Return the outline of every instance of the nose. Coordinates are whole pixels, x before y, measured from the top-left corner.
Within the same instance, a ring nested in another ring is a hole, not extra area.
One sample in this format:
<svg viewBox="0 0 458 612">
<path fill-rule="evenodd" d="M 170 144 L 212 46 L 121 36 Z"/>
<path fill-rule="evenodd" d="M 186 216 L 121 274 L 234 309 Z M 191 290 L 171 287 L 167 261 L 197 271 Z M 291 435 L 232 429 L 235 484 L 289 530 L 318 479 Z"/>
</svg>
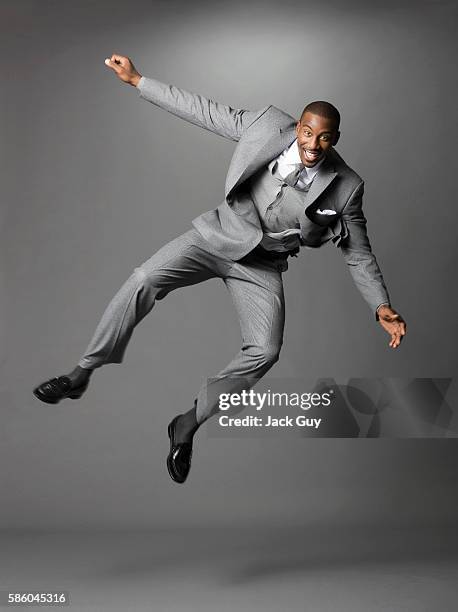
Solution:
<svg viewBox="0 0 458 612">
<path fill-rule="evenodd" d="M 309 148 L 316 151 L 320 149 L 320 144 L 319 139 L 316 135 L 315 137 L 312 137 L 309 142 Z"/>
</svg>

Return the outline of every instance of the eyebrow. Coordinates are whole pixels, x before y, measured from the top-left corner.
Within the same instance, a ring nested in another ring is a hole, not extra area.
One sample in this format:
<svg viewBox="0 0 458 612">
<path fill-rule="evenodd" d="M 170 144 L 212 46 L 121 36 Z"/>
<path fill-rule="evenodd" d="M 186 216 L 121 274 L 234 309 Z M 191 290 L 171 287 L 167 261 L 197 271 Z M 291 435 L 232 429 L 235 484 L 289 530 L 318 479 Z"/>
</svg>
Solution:
<svg viewBox="0 0 458 612">
<path fill-rule="evenodd" d="M 322 131 L 320 135 L 326 134 L 330 134 L 333 132 L 328 130 L 329 131 Z M 309 128 L 309 130 L 313 131 L 313 128 L 307 124 L 303 124 L 303 127 L 305 127 Z"/>
</svg>

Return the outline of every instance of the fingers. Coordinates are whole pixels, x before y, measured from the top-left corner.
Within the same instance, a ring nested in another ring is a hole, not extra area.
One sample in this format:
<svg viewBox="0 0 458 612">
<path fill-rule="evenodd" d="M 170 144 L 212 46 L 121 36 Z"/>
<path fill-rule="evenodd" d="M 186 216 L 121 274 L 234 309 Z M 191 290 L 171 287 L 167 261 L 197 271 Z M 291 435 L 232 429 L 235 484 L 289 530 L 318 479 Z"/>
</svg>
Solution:
<svg viewBox="0 0 458 612">
<path fill-rule="evenodd" d="M 126 57 L 118 54 L 113 54 L 110 58 L 105 59 L 105 64 L 114 70 L 118 74 L 124 70 L 128 69 L 130 64 L 130 60 Z"/>
<path fill-rule="evenodd" d="M 108 59 L 105 59 L 105 64 L 109 67 L 115 71 L 113 72 L 119 73 L 122 69 L 119 65 L 115 63 L 115 61 L 110 58 L 106 58 Z"/>
<path fill-rule="evenodd" d="M 129 63 L 129 58 L 126 57 L 118 54 L 113 54 L 110 59 L 112 62 L 125 68 Z"/>
<path fill-rule="evenodd" d="M 391 334 L 391 340 L 389 344 L 390 348 L 397 348 L 400 344 L 402 339 L 406 332 L 406 327 L 404 322 L 397 324 L 395 331 L 394 330 Z"/>
<path fill-rule="evenodd" d="M 393 334 L 390 342 L 389 345 L 392 348 L 397 348 L 398 345 L 399 347 L 400 341 L 400 337 L 399 337 L 394 334 Z"/>
<path fill-rule="evenodd" d="M 406 324 L 402 317 L 391 308 L 391 312 L 381 315 L 379 320 L 382 326 L 389 333 L 391 337 L 389 344 L 390 348 L 397 348 L 400 344 L 404 335 L 406 334 Z"/>
</svg>

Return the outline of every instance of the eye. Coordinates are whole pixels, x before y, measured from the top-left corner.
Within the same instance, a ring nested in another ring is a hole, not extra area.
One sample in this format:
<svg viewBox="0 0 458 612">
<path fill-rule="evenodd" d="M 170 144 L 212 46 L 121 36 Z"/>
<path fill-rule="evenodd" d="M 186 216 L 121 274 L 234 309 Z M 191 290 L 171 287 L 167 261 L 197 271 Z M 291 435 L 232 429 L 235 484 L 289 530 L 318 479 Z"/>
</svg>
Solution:
<svg viewBox="0 0 458 612">
<path fill-rule="evenodd" d="M 330 137 L 329 135 L 325 135 L 321 137 L 322 140 L 327 141 L 331 138 Z"/>
</svg>

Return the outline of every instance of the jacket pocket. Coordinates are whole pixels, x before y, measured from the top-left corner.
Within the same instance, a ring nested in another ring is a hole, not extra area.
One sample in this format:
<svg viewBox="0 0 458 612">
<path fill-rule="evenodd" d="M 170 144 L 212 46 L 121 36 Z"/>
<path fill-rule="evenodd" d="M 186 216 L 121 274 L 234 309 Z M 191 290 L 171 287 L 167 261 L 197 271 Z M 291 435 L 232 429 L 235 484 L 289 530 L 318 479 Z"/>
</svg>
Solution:
<svg viewBox="0 0 458 612">
<path fill-rule="evenodd" d="M 318 247 L 328 239 L 327 235 L 330 231 L 329 227 L 320 225 L 311 220 L 307 215 L 303 215 L 300 225 L 301 229 L 301 241 L 305 246 Z"/>
</svg>

